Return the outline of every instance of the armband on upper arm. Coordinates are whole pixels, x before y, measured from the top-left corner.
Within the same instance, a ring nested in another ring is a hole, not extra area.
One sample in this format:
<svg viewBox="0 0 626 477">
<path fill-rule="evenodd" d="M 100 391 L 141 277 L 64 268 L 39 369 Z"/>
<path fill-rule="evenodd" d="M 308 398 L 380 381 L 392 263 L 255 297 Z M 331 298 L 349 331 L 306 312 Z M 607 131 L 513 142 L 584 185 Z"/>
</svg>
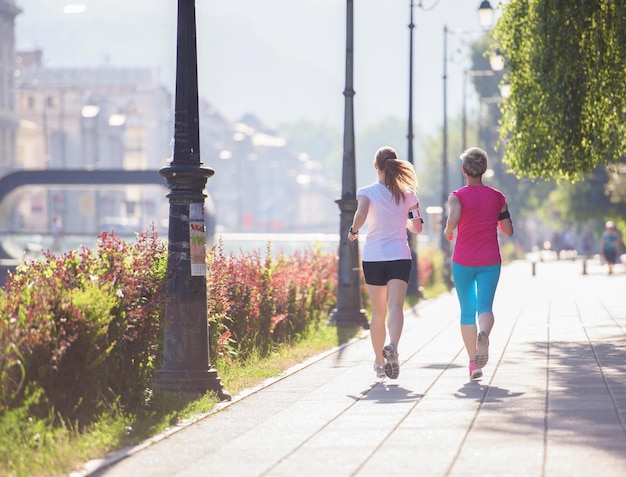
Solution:
<svg viewBox="0 0 626 477">
<path fill-rule="evenodd" d="M 510 214 L 508 210 L 505 211 L 500 213 L 498 219 L 498 220 L 502 220 L 508 218 L 510 219 Z"/>
<path fill-rule="evenodd" d="M 419 219 L 423 224 L 423 219 L 422 219 L 420 210 L 419 206 L 415 209 L 409 210 L 408 214 L 408 218 L 412 220 L 416 220 Z"/>
</svg>

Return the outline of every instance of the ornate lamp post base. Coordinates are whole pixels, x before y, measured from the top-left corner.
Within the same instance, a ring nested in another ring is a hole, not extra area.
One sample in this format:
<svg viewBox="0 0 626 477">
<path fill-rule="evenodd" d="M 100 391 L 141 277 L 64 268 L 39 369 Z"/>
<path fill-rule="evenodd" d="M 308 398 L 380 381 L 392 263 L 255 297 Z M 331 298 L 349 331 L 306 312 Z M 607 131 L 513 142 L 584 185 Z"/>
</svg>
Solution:
<svg viewBox="0 0 626 477">
<path fill-rule="evenodd" d="M 365 314 L 365 310 L 361 308 L 361 298 L 359 252 L 358 241 L 349 241 L 345 233 L 341 233 L 339 249 L 339 266 L 337 298 L 337 307 L 332 313 L 328 323 L 334 326 L 361 326 L 365 329 L 369 329 L 369 323 Z M 340 199 L 336 201 L 340 209 L 340 231 L 347 231 L 351 224 L 358 201 L 350 199 Z M 344 162 L 344 170 L 354 170 L 354 162 L 347 166 Z"/>
<path fill-rule="evenodd" d="M 168 370 L 161 369 L 157 373 L 156 385 L 158 389 L 175 392 L 201 394 L 212 390 L 221 401 L 231 401 L 231 396 L 223 388 L 221 381 L 216 370 L 212 369 L 204 370 Z"/>
<path fill-rule="evenodd" d="M 357 310 L 351 309 L 334 309 L 327 324 L 333 326 L 360 326 L 366 329 L 370 328 L 364 309 Z"/>
</svg>

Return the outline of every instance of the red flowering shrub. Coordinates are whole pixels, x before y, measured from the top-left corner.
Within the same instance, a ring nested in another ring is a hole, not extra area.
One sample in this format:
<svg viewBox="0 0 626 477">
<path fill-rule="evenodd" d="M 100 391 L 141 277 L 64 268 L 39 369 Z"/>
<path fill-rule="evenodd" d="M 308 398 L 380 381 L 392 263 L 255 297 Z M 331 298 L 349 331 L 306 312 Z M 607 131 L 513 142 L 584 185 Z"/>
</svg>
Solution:
<svg viewBox="0 0 626 477">
<path fill-rule="evenodd" d="M 433 279 L 433 268 L 432 257 L 421 252 L 418 256 L 418 282 L 419 286 L 423 287 L 431 284 Z"/>
<path fill-rule="evenodd" d="M 0 412 L 18 407 L 28 399 L 30 391 L 40 389 L 45 393 L 34 412 L 46 417 L 53 410 L 57 415 L 82 424 L 88 424 L 103 407 L 115 401 L 131 412 L 138 411 L 145 405 L 144 391 L 151 386 L 155 371 L 160 368 L 163 337 L 161 321 L 164 315 L 166 296 L 167 250 L 153 229 L 140 235 L 136 244 L 132 245 L 109 233 L 100 234 L 95 251 L 85 247 L 59 256 L 47 254 L 41 259 L 26 263 L 9 276 L 0 297 Z M 253 353 L 268 354 L 280 343 L 292 340 L 310 328 L 318 325 L 334 304 L 337 281 L 337 257 L 314 250 L 274 258 L 269 245 L 264 258 L 259 251 L 241 255 L 226 254 L 220 242 L 208 253 L 207 296 L 211 358 L 242 362 Z"/>
<path fill-rule="evenodd" d="M 337 257 L 314 250 L 298 252 L 288 258 L 282 254 L 273 258 L 270 243 L 264 259 L 258 250 L 246 255 L 225 254 L 221 241 L 211 249 L 208 255 L 207 293 L 208 297 L 208 314 L 210 322 L 210 341 L 214 359 L 246 359 L 253 352 L 259 352 L 263 357 L 273 350 L 276 344 L 292 340 L 312 326 L 316 326 L 327 315 L 335 301 L 337 278 Z"/>
<path fill-rule="evenodd" d="M 100 406 L 119 398 L 122 404 L 133 406 L 143 399 L 143 391 L 149 384 L 159 355 L 160 331 L 159 320 L 163 313 L 166 260 L 165 245 L 158 240 L 156 232 L 140 234 L 135 247 L 108 233 L 100 234 L 96 249 L 92 251 L 85 247 L 58 257 L 48 253 L 41 259 L 26 263 L 9 276 L 0 296 L 1 346 L 10 351 L 0 363 L 3 407 L 20 402 L 26 384 L 37 384 L 43 388 L 50 403 L 60 415 L 80 420 L 92 417 Z"/>
<path fill-rule="evenodd" d="M 421 248 L 418 253 L 418 264 L 419 286 L 426 287 L 442 282 L 444 261 L 443 253 L 440 250 L 433 246 L 426 246 L 428 247 Z"/>
</svg>

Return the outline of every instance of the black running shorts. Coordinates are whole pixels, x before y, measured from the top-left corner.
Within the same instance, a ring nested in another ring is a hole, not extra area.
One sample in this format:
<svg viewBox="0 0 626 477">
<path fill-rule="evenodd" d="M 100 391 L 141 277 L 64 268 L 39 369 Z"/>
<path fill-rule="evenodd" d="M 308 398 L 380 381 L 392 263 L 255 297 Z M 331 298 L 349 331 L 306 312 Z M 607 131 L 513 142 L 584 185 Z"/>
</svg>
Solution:
<svg viewBox="0 0 626 477">
<path fill-rule="evenodd" d="M 402 260 L 383 261 L 369 262 L 363 261 L 362 263 L 365 282 L 369 285 L 375 285 L 380 286 L 387 285 L 388 282 L 393 279 L 399 279 L 408 283 L 411 272 L 411 259 L 400 259 Z"/>
</svg>

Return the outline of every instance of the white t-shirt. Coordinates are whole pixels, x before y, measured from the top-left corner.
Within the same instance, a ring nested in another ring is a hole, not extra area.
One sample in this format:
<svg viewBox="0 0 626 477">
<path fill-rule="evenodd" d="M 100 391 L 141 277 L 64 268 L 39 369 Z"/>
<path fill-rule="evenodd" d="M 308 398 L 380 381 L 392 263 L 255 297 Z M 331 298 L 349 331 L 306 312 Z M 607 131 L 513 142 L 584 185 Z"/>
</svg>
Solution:
<svg viewBox="0 0 626 477">
<path fill-rule="evenodd" d="M 414 191 L 410 190 L 405 193 L 405 200 L 400 200 L 399 204 L 396 203 L 391 192 L 384 184 L 375 183 L 358 189 L 357 196 L 366 196 L 369 200 L 369 207 L 367 217 L 367 234 L 363 248 L 362 260 L 367 262 L 372 261 L 387 261 L 403 259 L 411 259 L 411 253 L 408 243 L 406 226 L 409 209 L 419 203 Z"/>
</svg>

